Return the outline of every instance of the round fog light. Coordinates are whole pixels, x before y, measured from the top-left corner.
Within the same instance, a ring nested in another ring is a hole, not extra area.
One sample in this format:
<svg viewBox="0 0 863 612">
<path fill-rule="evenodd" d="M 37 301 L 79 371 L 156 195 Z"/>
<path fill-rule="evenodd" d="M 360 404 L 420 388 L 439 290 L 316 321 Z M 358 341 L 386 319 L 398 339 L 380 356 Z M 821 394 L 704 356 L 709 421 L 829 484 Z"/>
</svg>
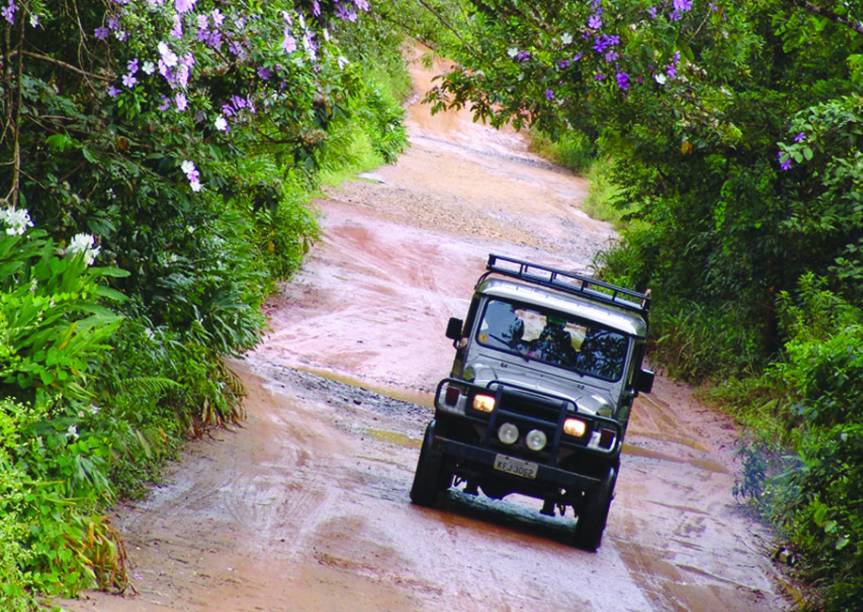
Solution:
<svg viewBox="0 0 863 612">
<path fill-rule="evenodd" d="M 501 442 L 508 445 L 514 444 L 518 440 L 519 434 L 518 428 L 513 423 L 503 423 L 498 430 L 498 437 Z"/>
<path fill-rule="evenodd" d="M 546 446 L 547 440 L 547 436 L 543 431 L 535 429 L 527 433 L 525 440 L 527 447 L 533 451 L 540 451 Z"/>
</svg>

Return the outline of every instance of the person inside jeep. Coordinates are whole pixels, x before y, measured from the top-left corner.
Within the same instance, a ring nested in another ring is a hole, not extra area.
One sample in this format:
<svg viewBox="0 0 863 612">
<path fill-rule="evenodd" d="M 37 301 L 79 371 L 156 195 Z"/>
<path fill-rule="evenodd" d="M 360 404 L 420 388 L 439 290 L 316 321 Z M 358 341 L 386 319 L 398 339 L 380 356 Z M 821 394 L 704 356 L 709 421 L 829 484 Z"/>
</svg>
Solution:
<svg viewBox="0 0 863 612">
<path fill-rule="evenodd" d="M 574 362 L 576 354 L 570 333 L 564 329 L 566 322 L 565 318 L 551 314 L 547 314 L 546 324 L 539 336 L 529 344 L 527 355 L 545 361 L 554 365 L 569 366 Z"/>
</svg>

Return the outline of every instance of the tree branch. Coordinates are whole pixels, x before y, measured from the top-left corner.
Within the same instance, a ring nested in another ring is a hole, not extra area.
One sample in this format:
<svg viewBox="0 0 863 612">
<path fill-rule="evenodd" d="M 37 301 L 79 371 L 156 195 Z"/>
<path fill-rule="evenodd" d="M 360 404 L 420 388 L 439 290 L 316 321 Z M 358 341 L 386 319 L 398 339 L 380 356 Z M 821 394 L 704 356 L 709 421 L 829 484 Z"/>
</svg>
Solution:
<svg viewBox="0 0 863 612">
<path fill-rule="evenodd" d="M 825 18 L 836 23 L 843 25 L 853 30 L 859 34 L 863 35 L 863 22 L 853 20 L 845 16 L 840 15 L 829 9 L 818 5 L 808 0 L 790 0 L 793 4 L 811 13 Z"/>
<path fill-rule="evenodd" d="M 84 70 L 73 65 L 43 54 L 29 51 L 22 51 L 21 54 L 53 64 L 71 71 L 86 77 L 107 82 L 111 82 L 113 79 L 109 76 L 92 73 Z"/>
</svg>

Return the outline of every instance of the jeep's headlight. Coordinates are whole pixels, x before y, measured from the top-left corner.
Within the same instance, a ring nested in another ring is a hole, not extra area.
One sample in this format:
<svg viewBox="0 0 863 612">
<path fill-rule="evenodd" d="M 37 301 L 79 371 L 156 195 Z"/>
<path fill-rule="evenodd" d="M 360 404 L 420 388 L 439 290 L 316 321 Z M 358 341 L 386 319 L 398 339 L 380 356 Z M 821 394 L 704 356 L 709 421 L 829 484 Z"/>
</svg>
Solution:
<svg viewBox="0 0 863 612">
<path fill-rule="evenodd" d="M 581 419 L 573 418 L 567 418 L 564 422 L 563 429 L 564 433 L 570 436 L 578 438 L 583 437 L 587 430 L 587 423 Z"/>
<path fill-rule="evenodd" d="M 472 405 L 474 410 L 486 413 L 491 413 L 495 407 L 495 397 L 490 395 L 478 394 L 474 396 Z"/>
</svg>

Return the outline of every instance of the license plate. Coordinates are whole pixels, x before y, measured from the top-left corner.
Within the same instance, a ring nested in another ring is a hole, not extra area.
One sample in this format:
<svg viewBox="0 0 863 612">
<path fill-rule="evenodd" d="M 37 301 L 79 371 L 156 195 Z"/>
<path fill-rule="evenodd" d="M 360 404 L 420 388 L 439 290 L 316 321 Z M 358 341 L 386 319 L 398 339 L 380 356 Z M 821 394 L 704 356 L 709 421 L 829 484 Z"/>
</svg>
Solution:
<svg viewBox="0 0 863 612">
<path fill-rule="evenodd" d="M 538 464 L 526 461 L 500 454 L 496 454 L 493 467 L 497 470 L 525 478 L 531 479 L 535 479 L 538 471 Z"/>
</svg>

